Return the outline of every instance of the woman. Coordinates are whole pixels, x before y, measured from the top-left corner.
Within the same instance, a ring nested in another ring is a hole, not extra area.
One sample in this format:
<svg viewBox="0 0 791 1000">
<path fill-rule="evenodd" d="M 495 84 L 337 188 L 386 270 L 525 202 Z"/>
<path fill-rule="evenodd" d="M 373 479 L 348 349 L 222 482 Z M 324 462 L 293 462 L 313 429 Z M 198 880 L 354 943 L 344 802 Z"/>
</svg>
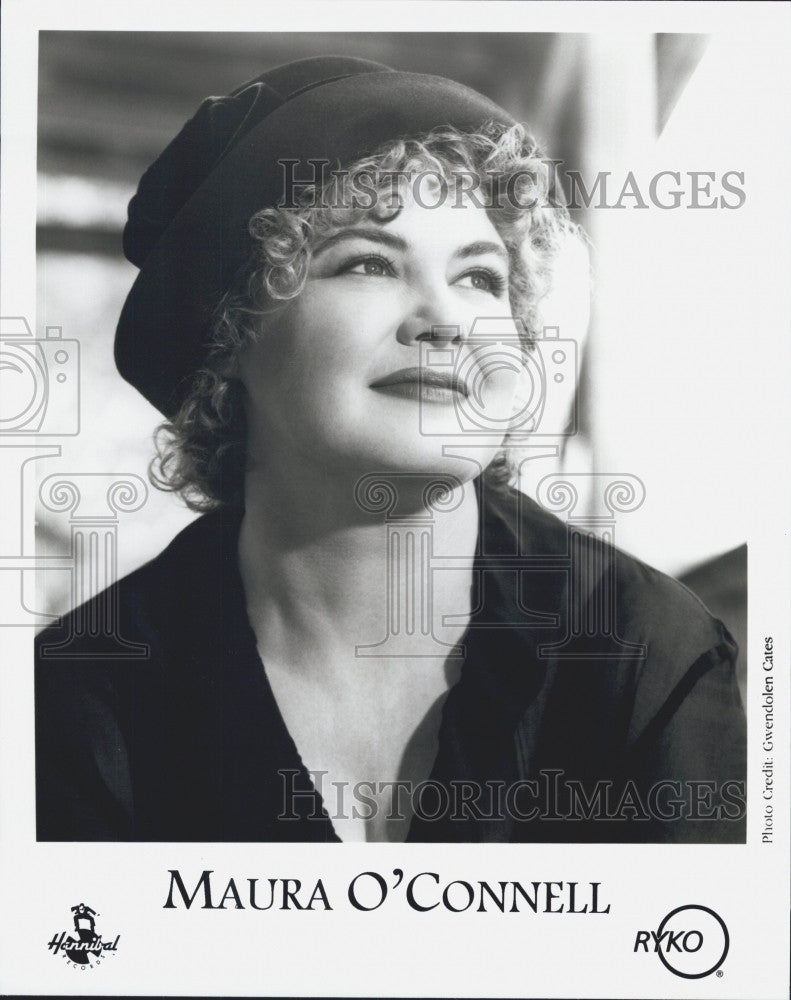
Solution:
<svg viewBox="0 0 791 1000">
<path fill-rule="evenodd" d="M 142 269 L 122 313 L 115 344 L 119 371 L 167 416 L 156 480 L 208 513 L 180 534 L 162 555 L 98 598 L 95 607 L 117 602 L 121 635 L 150 648 L 145 662 L 101 661 L 86 638 L 83 660 L 65 668 L 45 660 L 53 631 L 40 638 L 37 689 L 38 838 L 44 839 L 233 840 L 743 840 L 744 720 L 733 676 L 733 644 L 726 630 L 681 586 L 594 540 L 568 534 L 563 524 L 511 489 L 503 445 L 525 415 L 522 381 L 557 255 L 574 233 L 533 141 L 501 108 L 454 82 L 353 59 L 307 59 L 268 72 L 225 98 L 208 100 L 147 172 L 130 207 L 124 251 Z M 571 623 L 612 598 L 615 633 L 574 629 Z"/>
</svg>

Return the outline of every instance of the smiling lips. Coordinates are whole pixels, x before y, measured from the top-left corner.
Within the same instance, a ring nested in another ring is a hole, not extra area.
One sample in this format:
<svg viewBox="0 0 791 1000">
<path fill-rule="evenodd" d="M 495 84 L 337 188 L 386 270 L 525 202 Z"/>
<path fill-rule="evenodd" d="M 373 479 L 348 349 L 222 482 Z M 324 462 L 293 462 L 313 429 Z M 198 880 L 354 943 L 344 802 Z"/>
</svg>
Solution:
<svg viewBox="0 0 791 1000">
<path fill-rule="evenodd" d="M 424 368 L 412 367 L 396 371 L 372 382 L 370 388 L 398 397 L 429 402 L 451 402 L 457 395 L 466 396 L 470 394 L 465 382 L 452 374 Z"/>
</svg>

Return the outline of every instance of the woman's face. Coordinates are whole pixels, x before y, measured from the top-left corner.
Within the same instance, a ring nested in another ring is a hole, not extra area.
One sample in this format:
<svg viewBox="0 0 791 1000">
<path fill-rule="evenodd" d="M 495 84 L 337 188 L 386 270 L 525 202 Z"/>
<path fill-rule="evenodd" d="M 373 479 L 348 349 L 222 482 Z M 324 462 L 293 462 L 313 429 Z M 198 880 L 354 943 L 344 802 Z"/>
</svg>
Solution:
<svg viewBox="0 0 791 1000">
<path fill-rule="evenodd" d="M 423 207 L 407 197 L 400 213 L 385 221 L 368 218 L 316 238 L 305 288 L 296 299 L 263 319 L 263 335 L 241 353 L 239 373 L 247 391 L 249 464 L 313 465 L 333 472 L 450 472 L 468 480 L 478 472 L 464 454 L 484 469 L 501 445 L 512 409 L 520 365 L 517 329 L 511 318 L 508 291 L 509 259 L 503 242 L 485 210 L 468 202 Z M 451 445 L 455 457 L 442 454 L 445 445 Z"/>
</svg>

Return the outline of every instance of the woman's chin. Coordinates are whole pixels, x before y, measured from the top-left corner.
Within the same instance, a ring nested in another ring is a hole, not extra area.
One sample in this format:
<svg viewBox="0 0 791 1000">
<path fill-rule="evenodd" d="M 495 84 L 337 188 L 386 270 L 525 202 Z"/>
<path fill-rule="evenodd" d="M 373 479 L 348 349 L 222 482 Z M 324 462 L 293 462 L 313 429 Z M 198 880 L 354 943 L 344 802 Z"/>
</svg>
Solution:
<svg viewBox="0 0 791 1000">
<path fill-rule="evenodd" d="M 380 475 L 384 478 L 412 476 L 427 477 L 452 477 L 463 483 L 474 479 L 486 469 L 501 448 L 501 442 L 477 443 L 436 438 L 423 438 L 416 442 L 404 442 L 398 447 L 391 440 L 390 447 L 367 450 L 361 454 L 338 455 L 336 462 L 325 460 L 329 474 L 348 470 L 360 478 Z"/>
</svg>

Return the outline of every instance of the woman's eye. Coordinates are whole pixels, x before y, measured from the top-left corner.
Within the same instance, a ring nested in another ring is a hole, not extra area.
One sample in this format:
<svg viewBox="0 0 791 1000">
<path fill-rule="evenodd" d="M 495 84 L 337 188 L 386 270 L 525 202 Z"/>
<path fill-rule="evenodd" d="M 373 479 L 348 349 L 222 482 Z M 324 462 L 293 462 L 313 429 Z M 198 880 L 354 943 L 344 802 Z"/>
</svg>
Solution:
<svg viewBox="0 0 791 1000">
<path fill-rule="evenodd" d="M 500 295 L 504 290 L 506 285 L 506 281 L 499 273 L 486 269 L 482 269 L 469 272 L 461 277 L 458 282 L 463 287 L 467 287 L 486 292 L 495 295 Z"/>
<path fill-rule="evenodd" d="M 393 272 L 392 264 L 384 258 L 376 256 L 371 256 L 351 261 L 342 268 L 342 273 L 350 273 L 376 277 L 390 276 Z"/>
</svg>

